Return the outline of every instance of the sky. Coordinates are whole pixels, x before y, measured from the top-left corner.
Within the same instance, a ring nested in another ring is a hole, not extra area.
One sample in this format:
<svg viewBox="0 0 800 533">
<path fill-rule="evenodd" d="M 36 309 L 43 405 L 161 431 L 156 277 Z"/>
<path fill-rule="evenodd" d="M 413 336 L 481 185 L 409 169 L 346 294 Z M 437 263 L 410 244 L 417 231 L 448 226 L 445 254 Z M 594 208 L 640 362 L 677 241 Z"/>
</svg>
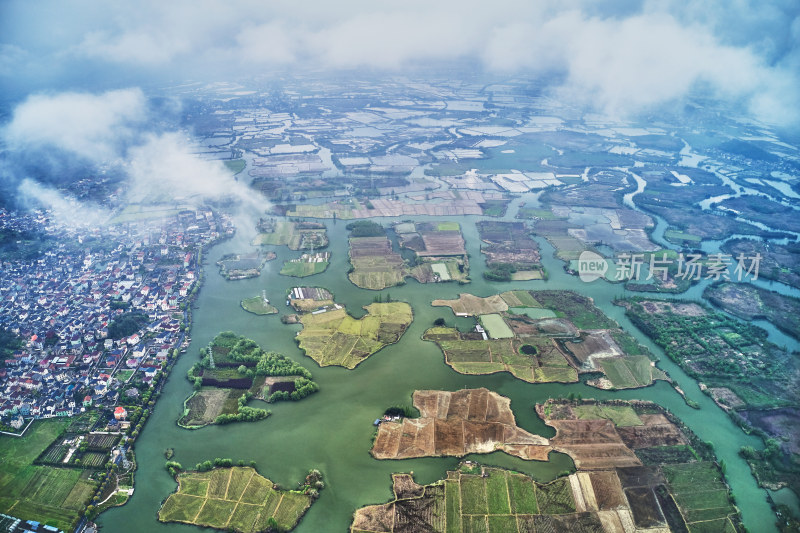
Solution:
<svg viewBox="0 0 800 533">
<path fill-rule="evenodd" d="M 187 78 L 214 81 L 286 70 L 319 69 L 333 71 L 366 68 L 395 73 L 437 62 L 468 61 L 491 74 L 525 73 L 559 80 L 556 88 L 563 97 L 612 111 L 642 108 L 668 102 L 699 88 L 738 104 L 770 123 L 798 122 L 798 80 L 800 76 L 800 4 L 795 0 L 496 0 L 492 2 L 468 0 L 381 2 L 359 0 L 317 1 L 187 0 L 123 2 L 87 0 L 5 0 L 0 7 L 0 82 L 6 92 L 20 98 L 29 93 L 42 91 L 115 89 Z"/>
<path fill-rule="evenodd" d="M 188 149 L 177 133 L 153 127 L 155 113 L 146 95 L 152 88 L 189 81 L 228 81 L 306 71 L 338 73 L 356 71 L 384 74 L 405 74 L 445 63 L 468 65 L 488 77 L 524 75 L 536 78 L 549 94 L 568 103 L 617 116 L 651 113 L 697 94 L 717 98 L 732 110 L 780 127 L 800 130 L 800 1 L 787 0 L 465 0 L 382 2 L 359 0 L 322 1 L 188 0 L 117 2 L 90 0 L 5 0 L 0 3 L 0 93 L 5 98 L 0 133 L 4 146 L 24 160 L 26 152 L 51 153 L 50 148 L 91 165 L 114 160 L 135 181 L 135 158 L 158 138 L 185 155 Z M 0 179 L 21 183 L 18 167 L 0 161 Z M 64 162 L 48 155 L 45 162 L 55 169 Z"/>
</svg>

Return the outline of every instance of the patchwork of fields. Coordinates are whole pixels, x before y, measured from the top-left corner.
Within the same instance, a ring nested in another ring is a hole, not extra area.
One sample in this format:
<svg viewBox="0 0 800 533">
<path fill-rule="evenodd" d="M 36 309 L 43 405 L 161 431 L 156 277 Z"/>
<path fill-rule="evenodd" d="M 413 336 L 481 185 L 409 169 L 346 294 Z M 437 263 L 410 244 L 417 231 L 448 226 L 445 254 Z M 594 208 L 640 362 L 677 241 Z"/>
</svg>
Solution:
<svg viewBox="0 0 800 533">
<path fill-rule="evenodd" d="M 158 513 L 159 520 L 165 522 L 181 522 L 201 526 L 251 533 L 263 531 L 274 525 L 284 532 L 292 529 L 312 503 L 312 497 L 299 492 L 275 489 L 272 481 L 260 475 L 251 467 L 219 468 L 205 472 L 186 472 L 178 475 L 178 491 L 167 498 Z"/>
<path fill-rule="evenodd" d="M 397 342 L 414 319 L 411 308 L 407 303 L 398 302 L 374 303 L 365 307 L 367 314 L 359 319 L 352 318 L 343 307 L 317 312 L 305 313 L 300 318 L 303 328 L 296 337 L 301 349 L 321 366 L 337 365 L 352 369 L 368 357 L 387 345 Z"/>
<path fill-rule="evenodd" d="M 577 382 L 579 373 L 595 373 L 602 376 L 587 383 L 602 388 L 633 388 L 647 386 L 655 379 L 666 379 L 666 374 L 654 366 L 645 349 L 594 305 L 590 299 L 569 291 L 525 291 L 515 290 L 483 298 L 462 292 L 457 300 L 433 300 L 433 306 L 449 306 L 457 316 L 476 316 L 478 320 L 474 331 L 464 333 L 455 328 L 435 327 L 424 332 L 423 339 L 437 343 L 445 356 L 445 362 L 458 372 L 469 374 L 486 374 L 505 371 L 527 382 Z"/>
<path fill-rule="evenodd" d="M 28 430 L 24 437 L 18 438 L 2 435 L 0 441 L 0 513 L 38 521 L 69 531 L 77 521 L 87 502 L 97 488 L 97 483 L 88 479 L 91 470 L 33 465 L 34 461 L 57 440 L 61 432 L 70 425 L 70 420 L 50 419 L 35 422 Z"/>
<path fill-rule="evenodd" d="M 309 250 L 323 248 L 329 244 L 325 225 L 314 222 L 296 222 L 275 220 L 271 219 L 261 223 L 258 228 L 261 233 L 253 241 L 253 245 L 285 245 L 292 250 Z"/>
<path fill-rule="evenodd" d="M 714 461 L 713 449 L 682 428 L 661 407 L 649 402 L 551 400 L 536 406 L 537 414 L 558 431 L 548 445 L 573 457 L 577 472 L 543 485 L 513 471 L 466 462 L 442 480 L 423 486 L 413 482 L 413 474 L 393 474 L 394 499 L 387 504 L 367 506 L 357 510 L 350 528 L 351 533 L 394 533 L 483 531 L 518 532 L 522 531 L 616 533 L 643 530 L 685 532 L 742 532 L 741 520 L 719 466 Z M 416 391 L 414 399 L 424 418 L 442 410 L 441 395 L 452 395 L 445 404 L 471 414 L 476 402 L 457 400 L 456 394 L 439 391 Z M 402 437 L 412 434 L 405 419 Z M 376 443 L 386 440 L 381 427 Z M 427 455 L 446 455 L 437 449 Z M 418 456 L 406 453 L 397 458 Z"/>
</svg>

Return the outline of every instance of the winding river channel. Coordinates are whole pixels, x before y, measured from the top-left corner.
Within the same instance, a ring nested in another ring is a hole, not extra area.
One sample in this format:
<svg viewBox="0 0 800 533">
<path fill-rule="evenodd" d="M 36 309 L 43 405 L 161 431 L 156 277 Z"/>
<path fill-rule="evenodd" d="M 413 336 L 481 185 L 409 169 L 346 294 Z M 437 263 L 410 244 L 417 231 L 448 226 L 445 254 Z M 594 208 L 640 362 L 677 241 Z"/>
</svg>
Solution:
<svg viewBox="0 0 800 533">
<path fill-rule="evenodd" d="M 107 532 L 198 531 L 194 526 L 158 523 L 155 516 L 163 499 L 176 489 L 176 483 L 164 469 L 166 447 L 175 449 L 175 459 L 188 467 L 214 456 L 256 461 L 259 472 L 286 487 L 294 486 L 311 467 L 323 471 L 326 487 L 297 528 L 297 532 L 346 531 L 356 507 L 384 502 L 391 498 L 390 473 L 413 471 L 418 482 L 429 483 L 444 477 L 459 461 L 453 457 L 395 461 L 375 461 L 370 455 L 372 421 L 391 405 L 410 404 L 413 390 L 486 387 L 508 397 L 519 425 L 528 431 L 551 437 L 554 432 L 535 415 L 533 404 L 572 393 L 587 397 L 651 400 L 673 411 L 703 440 L 713 442 L 718 458 L 726 462 L 728 478 L 749 531 L 772 531 L 775 519 L 764 490 L 758 487 L 746 463 L 737 453 L 744 444 L 761 448 L 761 439 L 744 434 L 691 379 L 626 319 L 622 308 L 612 305 L 614 298 L 630 295 L 621 285 L 600 280 L 587 284 L 563 272 L 563 263 L 553 258 L 553 249 L 544 239 L 539 239 L 549 280 L 505 283 L 488 282 L 482 276 L 485 267 L 475 223 L 483 217 L 447 218 L 461 223 L 469 254 L 471 283 L 464 286 L 452 283 L 422 285 L 413 280 L 380 293 L 412 304 L 414 321 L 399 343 L 379 351 L 352 371 L 336 367 L 320 368 L 300 351 L 293 339 L 300 326 L 281 324 L 280 315 L 258 316 L 242 311 L 239 300 L 265 293 L 284 315 L 290 311 L 284 304 L 287 289 L 298 284 L 326 287 L 357 317 L 378 293 L 353 286 L 348 279 L 347 234 L 345 221 L 327 220 L 333 262 L 327 272 L 302 280 L 277 275 L 282 262 L 300 254 L 276 246 L 277 260 L 269 262 L 259 278 L 225 282 L 213 264 L 225 253 L 246 251 L 250 248 L 244 237 L 227 240 L 205 252 L 205 280 L 194 310 L 191 347 L 178 361 L 151 416 L 135 445 L 138 464 L 135 492 L 127 505 L 107 511 L 98 520 Z M 437 317 L 466 328 L 471 319 L 454 319 L 451 309 L 431 307 L 433 298 L 456 298 L 461 291 L 486 296 L 512 288 L 537 289 L 572 289 L 593 298 L 596 304 L 660 358 L 659 364 L 701 408 L 692 410 L 669 384 L 661 382 L 647 388 L 617 392 L 602 391 L 582 384 L 528 384 L 505 373 L 486 376 L 465 376 L 445 366 L 442 353 L 434 343 L 422 341 L 421 336 Z M 224 329 L 255 339 L 266 349 L 282 352 L 310 369 L 322 390 L 299 402 L 285 402 L 270 406 L 272 416 L 263 421 L 187 430 L 177 427 L 184 399 L 193 391 L 185 373 L 198 357 L 198 350 Z M 574 466 L 568 456 L 552 453 L 549 462 L 524 461 L 498 452 L 472 459 L 519 470 L 543 482 Z M 797 343 L 765 322 L 773 341 L 797 350 Z M 514 200 L 505 218 L 512 219 L 521 202 L 534 200 L 534 194 Z M 701 300 L 703 284 L 679 297 Z"/>
</svg>

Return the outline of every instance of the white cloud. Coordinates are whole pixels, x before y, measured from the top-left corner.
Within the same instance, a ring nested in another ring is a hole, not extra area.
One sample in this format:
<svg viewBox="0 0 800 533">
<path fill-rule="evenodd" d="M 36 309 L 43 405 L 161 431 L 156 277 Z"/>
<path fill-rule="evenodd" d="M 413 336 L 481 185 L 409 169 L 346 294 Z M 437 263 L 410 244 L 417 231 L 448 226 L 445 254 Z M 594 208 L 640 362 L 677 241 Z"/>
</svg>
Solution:
<svg viewBox="0 0 800 533">
<path fill-rule="evenodd" d="M 42 207 L 51 211 L 53 217 L 62 223 L 74 227 L 97 227 L 106 222 L 110 217 L 111 213 L 105 209 L 100 207 L 83 203 L 73 198 L 64 195 L 57 190 L 30 179 L 25 179 L 20 182 L 17 191 L 21 200 L 28 205 L 36 207 Z"/>
<path fill-rule="evenodd" d="M 57 148 L 96 162 L 113 159 L 119 156 L 126 142 L 133 140 L 140 126 L 147 118 L 145 97 L 140 89 L 126 89 L 103 93 L 98 95 L 83 93 L 62 93 L 55 95 L 32 95 L 14 109 L 11 121 L 3 130 L 3 136 L 11 149 L 24 150 L 35 148 Z"/>
<path fill-rule="evenodd" d="M 124 68 L 129 75 L 151 81 L 156 75 L 179 81 L 183 77 L 212 81 L 284 70 L 362 68 L 394 70 L 435 61 L 475 60 L 489 72 L 534 74 L 567 81 L 558 94 L 622 111 L 671 102 L 700 86 L 756 110 L 798 107 L 797 91 L 776 91 L 774 86 L 797 87 L 800 67 L 800 7 L 784 0 L 632 0 L 625 2 L 586 0 L 499 0 L 489 3 L 477 0 L 382 2 L 343 0 L 339 2 L 309 2 L 238 0 L 222 3 L 205 0 L 144 1 L 131 4 L 82 0 L 83 11 L 92 15 L 72 20 L 56 2 L 53 16 L 20 0 L 11 0 L 19 23 L 27 8 L 37 23 L 18 35 L 15 49 L 8 49 L 9 60 L 36 49 L 41 61 L 73 62 L 78 70 L 91 67 L 98 76 Z M 786 118 L 789 114 L 770 112 L 768 116 Z"/>
</svg>

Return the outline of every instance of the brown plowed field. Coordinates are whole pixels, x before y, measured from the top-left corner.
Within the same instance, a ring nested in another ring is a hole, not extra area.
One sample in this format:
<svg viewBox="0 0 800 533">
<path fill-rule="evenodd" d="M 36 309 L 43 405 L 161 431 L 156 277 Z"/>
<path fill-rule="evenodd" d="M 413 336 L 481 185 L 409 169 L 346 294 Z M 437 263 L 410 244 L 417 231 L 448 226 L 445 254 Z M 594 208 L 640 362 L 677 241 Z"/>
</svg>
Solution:
<svg viewBox="0 0 800 533">
<path fill-rule="evenodd" d="M 416 391 L 413 396 L 414 406 L 418 408 L 421 414 L 420 418 L 403 420 L 399 422 L 385 422 L 380 425 L 371 453 L 378 459 L 396 459 L 432 456 L 461 456 L 471 453 L 488 453 L 500 449 L 524 459 L 546 460 L 551 449 L 546 438 L 531 434 L 517 427 L 508 399 L 483 388 L 452 392 L 444 391 Z"/>
</svg>

